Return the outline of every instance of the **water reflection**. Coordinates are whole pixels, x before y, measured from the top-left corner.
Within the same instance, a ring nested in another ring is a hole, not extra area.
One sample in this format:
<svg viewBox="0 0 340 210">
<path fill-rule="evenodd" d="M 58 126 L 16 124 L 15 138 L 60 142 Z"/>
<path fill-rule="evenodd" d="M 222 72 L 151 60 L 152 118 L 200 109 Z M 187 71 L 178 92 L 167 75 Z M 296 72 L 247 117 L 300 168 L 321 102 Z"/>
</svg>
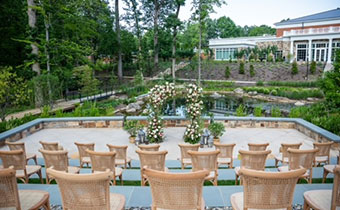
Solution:
<svg viewBox="0 0 340 210">
<path fill-rule="evenodd" d="M 280 108 L 279 109 L 284 112 L 289 113 L 290 109 L 294 107 L 294 104 L 280 103 L 262 101 L 255 99 L 249 98 L 243 97 L 245 98 L 241 98 L 230 96 L 223 96 L 220 98 L 215 98 L 207 96 L 203 98 L 204 106 L 203 115 L 207 115 L 208 113 L 212 113 L 218 115 L 235 116 L 236 110 L 241 104 L 243 104 L 249 116 L 252 116 L 253 111 L 255 107 L 261 106 L 264 111 L 268 113 L 274 107 Z M 169 100 L 167 104 L 163 108 L 163 114 L 170 116 L 181 116 L 185 117 L 186 113 L 185 98 L 174 98 L 176 99 Z"/>
</svg>

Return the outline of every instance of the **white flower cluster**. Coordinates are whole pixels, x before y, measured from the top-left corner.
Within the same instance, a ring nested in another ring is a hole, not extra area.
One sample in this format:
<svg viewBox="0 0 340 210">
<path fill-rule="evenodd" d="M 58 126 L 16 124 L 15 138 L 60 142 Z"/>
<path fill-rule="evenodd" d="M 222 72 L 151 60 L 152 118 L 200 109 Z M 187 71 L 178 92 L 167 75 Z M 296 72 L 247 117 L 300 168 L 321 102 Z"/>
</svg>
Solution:
<svg viewBox="0 0 340 210">
<path fill-rule="evenodd" d="M 195 84 L 189 84 L 187 87 L 187 97 L 186 99 L 187 103 L 191 103 L 199 101 L 202 96 L 202 90 L 203 92 L 202 88 L 199 87 Z"/>
<path fill-rule="evenodd" d="M 160 107 L 163 105 L 164 101 L 168 99 L 169 97 L 173 97 L 175 94 L 175 85 L 172 83 L 168 83 L 168 82 L 164 85 L 155 85 L 155 87 L 150 90 L 149 95 L 149 99 L 152 106 L 156 108 L 156 107 Z"/>
<path fill-rule="evenodd" d="M 150 141 L 151 142 L 158 142 L 162 141 L 163 137 L 163 130 L 162 123 L 161 119 L 157 116 L 155 116 L 155 117 L 149 120 L 149 122 L 147 132 L 147 137 Z"/>
<path fill-rule="evenodd" d="M 196 121 L 195 121 L 191 123 L 193 124 L 188 125 L 186 129 L 184 137 L 186 141 L 187 142 L 194 143 L 199 141 L 201 137 L 201 131 L 199 123 Z"/>
</svg>

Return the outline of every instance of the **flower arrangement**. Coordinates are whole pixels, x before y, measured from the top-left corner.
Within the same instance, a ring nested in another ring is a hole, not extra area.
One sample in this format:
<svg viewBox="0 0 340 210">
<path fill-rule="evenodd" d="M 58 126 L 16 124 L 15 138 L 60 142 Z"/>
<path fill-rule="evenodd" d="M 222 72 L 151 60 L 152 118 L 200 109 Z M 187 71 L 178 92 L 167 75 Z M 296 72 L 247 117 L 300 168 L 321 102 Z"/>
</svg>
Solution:
<svg viewBox="0 0 340 210">
<path fill-rule="evenodd" d="M 130 121 L 126 121 L 124 124 L 123 129 L 129 133 L 131 137 L 136 137 L 137 133 L 138 130 L 142 127 L 137 120 L 132 120 Z"/>
<path fill-rule="evenodd" d="M 202 124 L 200 119 L 201 113 L 203 109 L 202 104 L 203 106 L 203 101 L 201 100 L 202 96 L 202 88 L 201 88 L 195 84 L 189 84 L 186 89 L 187 89 L 187 95 L 186 99 L 187 105 L 187 113 L 189 116 L 191 120 L 190 124 L 188 125 L 184 134 L 184 141 L 193 144 L 197 143 L 200 141 L 202 133 Z"/>
<path fill-rule="evenodd" d="M 150 118 L 148 125 L 147 134 L 147 138 L 151 143 L 155 143 L 162 142 L 164 134 L 162 121 L 160 117 L 157 115 L 154 117 Z"/>
<path fill-rule="evenodd" d="M 149 116 L 148 121 L 149 121 L 147 129 L 147 137 L 151 143 L 157 143 L 162 141 L 164 136 L 163 125 L 162 120 L 160 116 L 160 111 L 164 103 L 168 98 L 173 97 L 176 93 L 175 89 L 175 85 L 172 83 L 168 83 L 168 82 L 164 85 L 155 85 L 155 87 L 150 90 L 149 95 L 149 104 L 150 104 L 148 112 Z"/>
<path fill-rule="evenodd" d="M 202 134 L 202 124 L 201 122 L 197 120 L 198 121 L 192 121 L 187 127 L 184 136 L 184 141 L 188 143 L 195 144 L 199 142 L 201 138 Z"/>
</svg>

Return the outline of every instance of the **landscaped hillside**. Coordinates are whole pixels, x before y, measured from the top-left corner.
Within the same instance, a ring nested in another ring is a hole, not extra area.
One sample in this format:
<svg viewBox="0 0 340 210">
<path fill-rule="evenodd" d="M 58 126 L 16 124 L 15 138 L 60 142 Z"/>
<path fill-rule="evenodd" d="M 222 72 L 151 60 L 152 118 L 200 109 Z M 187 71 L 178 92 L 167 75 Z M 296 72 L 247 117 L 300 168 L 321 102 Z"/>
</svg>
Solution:
<svg viewBox="0 0 340 210">
<path fill-rule="evenodd" d="M 292 73 L 292 64 L 283 62 L 266 62 L 268 63 L 260 62 L 250 62 L 244 63 L 244 74 L 240 74 L 240 63 L 223 61 L 207 61 L 202 63 L 202 79 L 221 80 L 231 80 L 254 81 L 293 81 L 301 81 L 305 80 L 306 74 L 306 64 L 298 65 L 298 73 L 294 75 Z M 198 79 L 197 65 L 191 64 L 176 72 L 176 77 L 179 78 Z M 308 80 L 315 80 L 319 78 L 321 74 L 323 68 L 323 64 L 317 64 L 315 72 L 313 75 L 310 71 L 309 72 Z M 251 65 L 253 65 L 255 74 L 251 78 L 250 71 Z M 228 78 L 226 75 L 226 70 L 229 66 L 230 75 Z M 309 68 L 310 70 L 311 65 L 309 63 Z"/>
</svg>

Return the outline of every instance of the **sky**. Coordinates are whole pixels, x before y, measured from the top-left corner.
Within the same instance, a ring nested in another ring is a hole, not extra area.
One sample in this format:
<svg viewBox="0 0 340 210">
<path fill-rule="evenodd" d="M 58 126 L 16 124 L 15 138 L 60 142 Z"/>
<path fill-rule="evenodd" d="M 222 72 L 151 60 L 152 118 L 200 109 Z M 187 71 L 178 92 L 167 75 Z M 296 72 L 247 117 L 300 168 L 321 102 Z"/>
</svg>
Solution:
<svg viewBox="0 0 340 210">
<path fill-rule="evenodd" d="M 229 17 L 234 21 L 236 25 L 244 26 L 245 25 L 251 26 L 252 25 L 260 25 L 265 24 L 274 27 L 273 24 L 287 18 L 291 19 L 334 9 L 340 6 L 340 0 L 226 0 L 227 5 L 224 5 L 220 8 L 215 8 L 215 12 L 209 16 L 214 19 L 223 16 Z M 191 0 L 186 0 L 186 6 L 182 7 L 179 15 L 181 20 L 188 20 L 191 15 Z M 120 14 L 124 14 L 124 2 L 120 0 Z M 112 4 L 115 1 L 111 0 Z"/>
</svg>

